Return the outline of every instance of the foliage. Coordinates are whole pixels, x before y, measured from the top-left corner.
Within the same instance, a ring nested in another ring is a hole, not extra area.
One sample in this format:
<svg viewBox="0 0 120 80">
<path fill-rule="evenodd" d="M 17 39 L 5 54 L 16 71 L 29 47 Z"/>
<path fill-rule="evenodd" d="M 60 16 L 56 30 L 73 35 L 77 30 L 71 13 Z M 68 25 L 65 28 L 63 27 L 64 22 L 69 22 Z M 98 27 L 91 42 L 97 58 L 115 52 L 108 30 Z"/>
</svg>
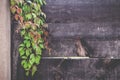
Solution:
<svg viewBox="0 0 120 80">
<path fill-rule="evenodd" d="M 45 0 L 11 0 L 11 12 L 14 18 L 14 20 L 18 21 L 20 25 L 21 25 L 17 31 L 18 32 L 20 32 L 21 37 L 22 35 L 23 40 L 21 44 L 19 46 L 19 52 L 21 59 L 21 64 L 22 66 L 25 70 L 27 76 L 30 75 L 32 75 L 33 76 L 37 70 L 37 65 L 41 64 L 40 63 L 42 52 L 43 49 L 45 48 L 44 43 L 45 42 L 43 38 L 44 32 L 43 27 L 45 23 L 46 16 L 44 12 L 43 13 L 41 7 L 46 4 Z"/>
</svg>

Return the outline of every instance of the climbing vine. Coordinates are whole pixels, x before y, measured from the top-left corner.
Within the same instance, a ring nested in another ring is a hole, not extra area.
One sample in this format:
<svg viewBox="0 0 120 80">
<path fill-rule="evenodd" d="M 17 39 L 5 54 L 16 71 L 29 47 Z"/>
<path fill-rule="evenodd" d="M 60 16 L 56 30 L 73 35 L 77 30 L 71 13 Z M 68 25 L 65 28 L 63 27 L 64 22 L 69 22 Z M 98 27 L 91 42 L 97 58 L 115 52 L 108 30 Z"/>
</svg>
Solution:
<svg viewBox="0 0 120 80">
<path fill-rule="evenodd" d="M 46 36 L 49 34 L 45 31 L 44 27 L 46 26 L 45 22 L 46 16 L 44 12 L 42 10 L 42 6 L 46 4 L 46 1 L 44 0 L 11 0 L 11 7 L 10 7 L 12 15 L 12 19 L 18 22 L 19 26 L 20 25 L 16 31 L 18 34 L 19 32 L 22 38 L 23 39 L 21 44 L 19 46 L 19 53 L 21 60 L 21 64 L 25 71 L 27 76 L 31 75 L 33 76 L 37 70 L 37 65 L 41 64 L 40 63 L 42 52 L 42 51 L 45 47 L 45 41 L 44 36 Z"/>
</svg>

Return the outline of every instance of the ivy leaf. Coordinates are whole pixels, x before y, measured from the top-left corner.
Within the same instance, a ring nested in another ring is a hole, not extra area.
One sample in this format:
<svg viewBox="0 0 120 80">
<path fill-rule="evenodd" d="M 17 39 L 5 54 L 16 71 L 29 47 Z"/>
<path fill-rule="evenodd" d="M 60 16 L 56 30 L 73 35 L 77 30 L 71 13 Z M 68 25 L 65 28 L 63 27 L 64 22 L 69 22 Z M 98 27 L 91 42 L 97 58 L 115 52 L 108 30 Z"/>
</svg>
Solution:
<svg viewBox="0 0 120 80">
<path fill-rule="evenodd" d="M 26 62 L 26 60 L 22 60 L 21 63 L 22 67 Z"/>
<path fill-rule="evenodd" d="M 37 47 L 36 49 L 36 53 L 41 55 L 42 51 L 40 47 Z"/>
<path fill-rule="evenodd" d="M 21 63 L 21 64 L 25 70 L 28 66 L 27 63 L 27 61 L 26 60 L 22 60 Z"/>
<path fill-rule="evenodd" d="M 40 18 L 39 22 L 40 20 L 40 25 L 43 25 L 44 23 Z"/>
<path fill-rule="evenodd" d="M 41 15 L 45 18 L 46 18 L 46 14 L 43 12 L 41 12 Z"/>
<path fill-rule="evenodd" d="M 34 65 L 32 68 L 32 77 L 34 75 L 37 70 L 37 67 Z"/>
<path fill-rule="evenodd" d="M 36 56 L 35 61 L 37 65 L 40 63 L 41 56 L 40 58 L 40 56 Z"/>
<path fill-rule="evenodd" d="M 43 5 L 43 1 L 41 0 L 39 0 L 39 2 L 42 6 Z"/>
<path fill-rule="evenodd" d="M 30 62 L 28 62 L 28 68 L 26 69 L 30 70 L 31 66 L 32 66 Z"/>
<path fill-rule="evenodd" d="M 30 52 L 28 48 L 26 51 L 26 56 L 29 56 L 30 54 Z"/>
<path fill-rule="evenodd" d="M 27 35 L 26 34 L 24 38 L 26 39 L 30 39 L 31 38 Z"/>
<path fill-rule="evenodd" d="M 12 6 L 13 6 L 17 3 L 13 0 L 10 1 L 11 5 Z"/>
<path fill-rule="evenodd" d="M 36 18 L 37 17 L 35 13 L 32 13 L 33 18 Z"/>
<path fill-rule="evenodd" d="M 34 61 L 32 59 L 28 61 L 31 63 L 29 64 L 33 65 Z"/>
<path fill-rule="evenodd" d="M 28 41 L 29 40 L 24 40 L 24 44 L 26 44 Z"/>
<path fill-rule="evenodd" d="M 40 24 L 40 19 L 39 18 L 35 18 L 34 21 L 34 23 L 38 24 L 39 26 Z"/>
<path fill-rule="evenodd" d="M 33 54 L 30 55 L 30 60 L 29 61 L 31 65 L 35 62 L 35 55 Z"/>
<path fill-rule="evenodd" d="M 12 14 L 15 14 L 16 10 L 16 8 L 15 7 L 11 7 L 10 9 Z"/>
<path fill-rule="evenodd" d="M 29 21 L 24 23 L 26 24 L 24 25 L 26 29 L 29 29 L 30 28 L 32 23 Z"/>
<path fill-rule="evenodd" d="M 44 0 L 43 0 L 43 4 L 46 5 L 46 1 Z"/>
<path fill-rule="evenodd" d="M 26 71 L 26 76 L 30 75 L 29 74 L 29 71 Z"/>
<path fill-rule="evenodd" d="M 22 10 L 23 10 L 25 14 L 28 13 L 30 13 L 31 9 L 30 8 L 27 4 L 25 4 L 22 6 Z"/>
<path fill-rule="evenodd" d="M 31 54 L 30 57 L 30 59 L 34 59 L 35 55 L 34 57 L 34 54 Z"/>
<path fill-rule="evenodd" d="M 36 45 L 33 41 L 32 43 L 32 47 L 35 51 L 36 47 Z"/>
<path fill-rule="evenodd" d="M 22 29 L 20 33 L 21 33 L 21 36 L 25 35 L 25 29 Z"/>
<path fill-rule="evenodd" d="M 31 4 L 32 2 L 30 0 L 26 0 L 27 3 Z"/>
<path fill-rule="evenodd" d="M 21 47 L 19 49 L 20 56 L 23 56 L 25 52 L 24 53 L 24 49 L 25 48 Z"/>
<path fill-rule="evenodd" d="M 45 48 L 43 44 L 40 44 L 40 48 L 44 49 Z"/>
<path fill-rule="evenodd" d="M 26 15 L 25 14 L 25 18 L 28 20 L 32 19 L 32 15 L 30 13 Z"/>
<path fill-rule="evenodd" d="M 27 41 L 26 43 L 26 47 L 29 48 L 31 45 L 30 41 Z"/>
<path fill-rule="evenodd" d="M 27 57 L 25 56 L 20 57 L 23 59 L 27 59 Z"/>
<path fill-rule="evenodd" d="M 20 47 L 24 47 L 25 45 L 23 43 L 18 46 Z"/>
<path fill-rule="evenodd" d="M 41 30 L 38 31 L 39 34 L 43 34 L 43 31 Z"/>
<path fill-rule="evenodd" d="M 39 39 L 38 41 L 38 45 L 40 43 L 42 43 L 45 41 L 43 39 Z"/>
</svg>

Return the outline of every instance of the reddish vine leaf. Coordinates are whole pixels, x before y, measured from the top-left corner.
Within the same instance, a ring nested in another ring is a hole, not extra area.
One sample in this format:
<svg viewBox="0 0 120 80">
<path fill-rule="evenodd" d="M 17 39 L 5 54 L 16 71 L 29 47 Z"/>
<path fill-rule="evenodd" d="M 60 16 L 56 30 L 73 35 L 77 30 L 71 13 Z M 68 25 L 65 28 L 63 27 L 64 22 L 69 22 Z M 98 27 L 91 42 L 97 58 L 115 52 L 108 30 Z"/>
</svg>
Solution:
<svg viewBox="0 0 120 80">
<path fill-rule="evenodd" d="M 23 17 L 21 16 L 20 15 L 19 19 L 22 24 L 23 22 Z"/>
<path fill-rule="evenodd" d="M 44 34 L 47 38 L 48 36 L 48 31 L 44 31 Z"/>
<path fill-rule="evenodd" d="M 15 11 L 19 14 L 22 13 L 22 9 L 21 8 L 17 8 L 17 11 Z"/>
<path fill-rule="evenodd" d="M 10 7 L 11 13 L 14 14 L 15 14 L 16 10 L 17 9 L 13 6 L 14 7 Z"/>
<path fill-rule="evenodd" d="M 19 19 L 19 15 L 17 14 L 16 13 L 14 17 L 16 18 L 14 19 L 18 21 Z"/>
</svg>

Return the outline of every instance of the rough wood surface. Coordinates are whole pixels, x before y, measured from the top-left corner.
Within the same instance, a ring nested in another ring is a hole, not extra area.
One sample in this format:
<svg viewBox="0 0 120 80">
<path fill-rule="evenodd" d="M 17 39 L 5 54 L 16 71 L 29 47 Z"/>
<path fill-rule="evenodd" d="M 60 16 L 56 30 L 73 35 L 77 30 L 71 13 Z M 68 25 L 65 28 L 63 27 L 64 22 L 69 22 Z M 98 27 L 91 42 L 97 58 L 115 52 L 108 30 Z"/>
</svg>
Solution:
<svg viewBox="0 0 120 80">
<path fill-rule="evenodd" d="M 12 36 L 11 37 L 12 41 L 11 42 L 12 46 L 11 44 L 11 53 L 12 57 L 11 55 L 12 60 L 11 58 L 12 64 L 11 63 L 12 69 L 11 67 L 12 71 L 11 74 L 12 72 L 12 80 L 16 80 L 17 76 L 17 71 L 18 67 L 17 64 L 18 66 L 19 55 L 18 48 L 21 41 L 20 33 L 19 35 L 16 31 L 16 30 L 18 27 L 18 23 L 14 21 L 13 21 L 11 25 Z"/>
<path fill-rule="evenodd" d="M 77 56 L 77 49 L 75 45 L 77 39 L 79 38 L 82 40 L 82 44 L 88 52 L 88 56 L 97 58 L 115 58 L 119 59 L 120 57 L 120 9 L 119 11 L 120 5 L 120 1 L 118 0 L 45 0 L 47 1 L 47 5 L 43 8 L 45 12 L 47 15 L 47 21 L 49 25 L 48 32 L 49 30 L 49 38 L 50 48 L 52 48 L 51 55 L 49 55 L 47 51 L 44 51 L 43 55 L 42 56 L 58 57 L 71 56 Z M 19 36 L 17 34 L 13 33 L 14 37 L 12 39 L 14 40 L 13 45 L 14 46 L 12 54 L 13 60 L 13 72 L 14 72 L 13 76 L 16 75 L 16 80 L 34 80 L 32 79 L 39 80 L 119 80 L 119 76 L 120 70 L 119 60 L 108 60 L 95 59 L 79 60 L 65 60 L 61 66 L 56 68 L 56 67 L 59 63 L 62 60 L 42 60 L 41 64 L 39 66 L 38 71 L 36 74 L 33 78 L 29 77 L 25 77 L 24 71 L 21 67 L 20 64 L 20 60 L 18 56 L 16 56 L 16 54 L 18 55 L 18 52 L 16 52 L 19 42 L 21 41 Z M 116 64 L 113 63 L 118 63 Z"/>
<path fill-rule="evenodd" d="M 119 80 L 120 74 L 119 75 L 120 71 L 120 60 L 115 59 L 117 60 L 112 59 L 109 63 L 105 63 L 104 60 L 104 59 L 86 59 L 81 60 L 65 60 L 61 63 L 61 61 L 63 60 L 42 60 L 40 65 L 39 66 L 38 70 L 35 76 L 34 75 L 33 80 L 115 80 Z M 28 78 L 27 78 L 24 76 L 23 75 L 24 74 L 22 70 L 19 67 L 19 72 L 17 73 L 22 74 L 22 75 L 18 75 L 18 76 L 17 80 L 22 80 L 20 79 L 28 80 L 26 79 L 32 80 L 33 79 Z M 61 67 L 57 67 L 60 63 L 62 64 L 59 66 Z M 110 60 L 108 59 L 107 59 L 108 61 Z"/>
<path fill-rule="evenodd" d="M 48 24 L 49 23 L 65 23 L 82 22 L 97 22 L 95 21 L 100 22 L 106 22 L 110 21 L 111 22 L 116 21 L 120 21 L 120 12 L 119 8 L 120 4 L 120 1 L 114 0 L 103 0 L 105 1 L 101 0 L 57 0 L 53 1 L 51 0 L 47 0 L 47 4 L 44 10 L 45 10 L 45 11 L 47 15 Z"/>
</svg>

